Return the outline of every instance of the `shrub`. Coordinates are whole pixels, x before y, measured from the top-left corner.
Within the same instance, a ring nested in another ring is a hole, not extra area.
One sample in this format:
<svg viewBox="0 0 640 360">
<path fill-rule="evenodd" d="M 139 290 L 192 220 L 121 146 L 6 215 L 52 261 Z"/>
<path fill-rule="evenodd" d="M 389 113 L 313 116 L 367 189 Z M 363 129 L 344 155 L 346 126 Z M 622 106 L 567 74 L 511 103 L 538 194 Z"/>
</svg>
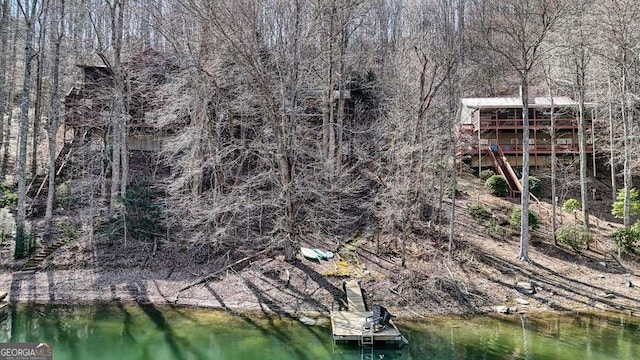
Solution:
<svg viewBox="0 0 640 360">
<path fill-rule="evenodd" d="M 70 204 L 71 193 L 71 189 L 66 182 L 58 185 L 55 190 L 56 192 L 55 196 L 57 200 L 58 207 L 61 209 L 68 209 Z"/>
<path fill-rule="evenodd" d="M 493 170 L 489 169 L 484 169 L 486 170 L 482 170 L 479 174 L 479 178 L 484 181 L 487 182 L 485 181 L 491 177 L 491 176 L 495 175 L 495 172 Z"/>
<path fill-rule="evenodd" d="M 559 243 L 567 245 L 571 247 L 574 251 L 579 252 L 581 249 L 586 248 L 594 241 L 593 235 L 582 227 L 574 225 L 566 225 L 562 226 L 556 230 L 556 237 Z"/>
<path fill-rule="evenodd" d="M 542 181 L 538 178 L 533 176 L 529 176 L 529 189 L 530 193 L 537 197 L 541 197 L 543 189 L 542 185 Z"/>
<path fill-rule="evenodd" d="M 640 231 L 636 228 L 637 222 L 633 227 L 629 228 L 621 228 L 615 231 L 612 235 L 615 244 L 618 251 L 629 253 L 636 253 L 636 248 L 638 241 L 640 238 Z"/>
<path fill-rule="evenodd" d="M 493 195 L 502 197 L 508 195 L 508 184 L 506 180 L 503 176 L 499 175 L 493 175 L 487 179 L 485 183 L 485 187 L 491 191 Z"/>
<path fill-rule="evenodd" d="M 577 210 L 581 208 L 579 202 L 575 199 L 572 198 L 565 200 L 561 208 L 565 211 L 575 215 Z"/>
<path fill-rule="evenodd" d="M 11 208 L 16 205 L 18 200 L 18 196 L 17 192 L 12 191 L 7 183 L 3 182 L 0 185 L 0 207 L 6 207 Z"/>
<path fill-rule="evenodd" d="M 501 237 L 505 235 L 506 233 L 506 229 L 499 224 L 496 220 L 496 219 L 491 218 L 488 222 L 483 230 L 483 232 L 491 236 L 497 237 Z"/>
<path fill-rule="evenodd" d="M 612 204 L 612 208 L 611 213 L 617 218 L 623 218 L 624 214 L 624 204 L 625 188 L 623 188 L 618 191 L 616 198 L 616 201 Z M 630 190 L 629 209 L 630 207 L 630 216 L 635 216 L 640 215 L 640 202 L 638 190 L 632 187 Z"/>
<path fill-rule="evenodd" d="M 447 197 L 452 198 L 454 194 L 454 183 L 452 182 L 448 184 L 444 191 L 444 193 Z M 456 197 L 460 195 L 462 195 L 461 194 L 460 190 L 456 187 L 455 194 Z"/>
<path fill-rule="evenodd" d="M 61 232 L 61 239 L 66 242 L 71 242 L 79 238 L 80 234 L 77 228 L 72 224 L 68 222 L 62 222 L 56 223 L 55 228 L 57 231 Z"/>
<path fill-rule="evenodd" d="M 522 167 L 512 167 L 513 170 L 517 178 L 520 179 L 522 178 Z"/>
<path fill-rule="evenodd" d="M 487 208 L 480 204 L 475 204 L 473 205 L 469 205 L 465 210 L 465 212 L 476 220 L 479 221 L 481 220 L 490 218 L 491 214 Z"/>
<path fill-rule="evenodd" d="M 161 203 L 156 199 L 158 196 L 149 185 L 145 177 L 137 177 L 132 180 L 127 188 L 127 193 L 125 198 L 118 198 L 118 212 L 106 223 L 101 226 L 101 231 L 113 241 L 124 237 L 126 228 L 126 233 L 127 237 L 143 242 L 151 241 L 157 238 L 163 234 L 165 230 L 162 222 L 163 216 L 163 208 Z"/>
<path fill-rule="evenodd" d="M 510 225 L 517 227 L 521 226 L 522 206 L 515 206 L 512 210 L 509 220 Z M 531 210 L 529 210 L 528 215 L 529 227 L 536 230 L 539 226 L 539 218 L 537 214 Z"/>
</svg>

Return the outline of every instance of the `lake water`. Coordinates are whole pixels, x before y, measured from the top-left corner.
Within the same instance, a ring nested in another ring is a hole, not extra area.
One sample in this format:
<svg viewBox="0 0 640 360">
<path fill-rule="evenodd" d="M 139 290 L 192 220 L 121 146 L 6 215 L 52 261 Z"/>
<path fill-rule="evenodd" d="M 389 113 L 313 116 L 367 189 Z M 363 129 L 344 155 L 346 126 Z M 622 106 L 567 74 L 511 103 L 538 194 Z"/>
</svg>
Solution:
<svg viewBox="0 0 640 360">
<path fill-rule="evenodd" d="M 53 344 L 55 360 L 72 359 L 232 359 L 236 360 L 271 359 L 361 359 L 360 349 L 333 345 L 328 324 L 323 326 L 307 326 L 294 319 L 241 314 L 232 315 L 222 311 L 142 305 L 47 306 L 20 305 L 11 310 L 7 319 L 0 326 L 0 342 L 48 342 Z M 395 320 L 411 344 L 401 349 L 376 349 L 373 359 L 592 359 L 640 359 L 640 319 L 620 315 L 598 316 L 516 316 L 505 317 L 441 318 L 420 321 Z"/>
</svg>

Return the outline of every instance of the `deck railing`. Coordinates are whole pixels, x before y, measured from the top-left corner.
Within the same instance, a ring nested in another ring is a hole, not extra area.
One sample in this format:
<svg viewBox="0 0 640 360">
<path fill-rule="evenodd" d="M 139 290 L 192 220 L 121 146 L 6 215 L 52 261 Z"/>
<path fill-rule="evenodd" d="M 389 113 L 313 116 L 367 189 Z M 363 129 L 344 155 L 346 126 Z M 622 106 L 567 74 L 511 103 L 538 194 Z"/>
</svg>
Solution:
<svg viewBox="0 0 640 360">
<path fill-rule="evenodd" d="M 506 119 L 480 118 L 480 125 L 481 129 L 487 129 L 506 128 L 504 129 L 522 128 L 522 119 L 514 119 L 516 118 Z M 556 128 L 572 128 L 578 126 L 576 118 L 569 118 L 567 119 L 556 119 L 555 124 Z M 551 127 L 551 119 L 529 119 L 529 126 L 532 128 L 547 128 Z"/>
<path fill-rule="evenodd" d="M 499 144 L 500 147 L 506 155 L 517 155 L 522 154 L 523 150 L 522 144 Z M 556 151 L 558 154 L 579 153 L 579 149 L 578 144 L 556 144 Z M 529 152 L 532 154 L 551 154 L 551 144 L 533 144 L 529 146 Z M 464 152 L 470 154 L 478 154 L 478 146 L 476 142 L 467 146 L 466 149 L 460 149 Z M 593 146 L 589 143 L 586 150 L 587 153 L 593 153 Z M 486 143 L 485 145 L 481 145 L 483 148 L 487 146 Z"/>
</svg>

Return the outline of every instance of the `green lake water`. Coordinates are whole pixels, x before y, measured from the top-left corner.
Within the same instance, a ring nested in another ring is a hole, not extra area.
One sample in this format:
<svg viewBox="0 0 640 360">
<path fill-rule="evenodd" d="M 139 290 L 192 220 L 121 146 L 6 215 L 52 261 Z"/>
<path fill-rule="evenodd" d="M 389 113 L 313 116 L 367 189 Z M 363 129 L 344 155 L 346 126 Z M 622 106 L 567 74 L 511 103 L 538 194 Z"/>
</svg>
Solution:
<svg viewBox="0 0 640 360">
<path fill-rule="evenodd" d="M 139 305 L 51 306 L 20 305 L 11 310 L 7 319 L 0 324 L 0 342 L 48 342 L 53 344 L 55 360 L 72 359 L 232 359 L 236 360 L 271 359 L 361 359 L 360 349 L 351 347 L 333 345 L 329 326 L 307 326 L 294 319 L 241 314 L 233 315 L 215 310 Z M 376 349 L 373 359 L 613 359 L 622 360 L 640 359 L 640 319 L 618 315 L 592 316 L 529 316 L 452 318 L 415 321 L 395 320 L 411 344 L 400 349 Z"/>
</svg>

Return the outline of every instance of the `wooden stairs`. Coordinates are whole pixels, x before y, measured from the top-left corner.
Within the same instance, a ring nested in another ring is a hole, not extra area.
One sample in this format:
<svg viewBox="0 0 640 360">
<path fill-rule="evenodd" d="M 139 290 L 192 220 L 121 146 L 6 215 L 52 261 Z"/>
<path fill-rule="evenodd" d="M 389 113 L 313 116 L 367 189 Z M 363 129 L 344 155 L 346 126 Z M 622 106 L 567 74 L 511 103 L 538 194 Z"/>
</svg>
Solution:
<svg viewBox="0 0 640 360">
<path fill-rule="evenodd" d="M 513 197 L 522 192 L 522 187 L 519 180 L 515 174 L 512 168 L 508 162 L 506 157 L 502 151 L 499 145 L 493 145 L 496 148 L 494 149 L 488 146 L 486 150 L 489 155 L 494 165 L 496 172 L 500 175 L 504 177 L 508 184 L 510 197 Z"/>
<path fill-rule="evenodd" d="M 41 195 L 46 196 L 48 191 L 47 187 L 49 174 L 48 171 L 46 173 L 40 174 L 34 177 L 28 186 L 26 193 L 32 199 L 27 212 L 30 215 L 34 209 L 34 206 L 38 203 L 38 199 Z M 59 153 L 57 154 L 55 164 L 56 172 L 56 176 L 60 175 L 71 155 L 74 149 L 75 149 L 82 145 L 88 132 L 86 129 L 80 136 L 76 136 L 71 143 L 65 143 Z M 37 183 L 41 186 L 36 187 Z"/>
<path fill-rule="evenodd" d="M 40 267 L 41 263 L 55 251 L 66 244 L 66 240 L 58 240 L 50 245 L 44 248 L 39 249 L 23 266 L 23 271 L 37 271 Z"/>
</svg>

